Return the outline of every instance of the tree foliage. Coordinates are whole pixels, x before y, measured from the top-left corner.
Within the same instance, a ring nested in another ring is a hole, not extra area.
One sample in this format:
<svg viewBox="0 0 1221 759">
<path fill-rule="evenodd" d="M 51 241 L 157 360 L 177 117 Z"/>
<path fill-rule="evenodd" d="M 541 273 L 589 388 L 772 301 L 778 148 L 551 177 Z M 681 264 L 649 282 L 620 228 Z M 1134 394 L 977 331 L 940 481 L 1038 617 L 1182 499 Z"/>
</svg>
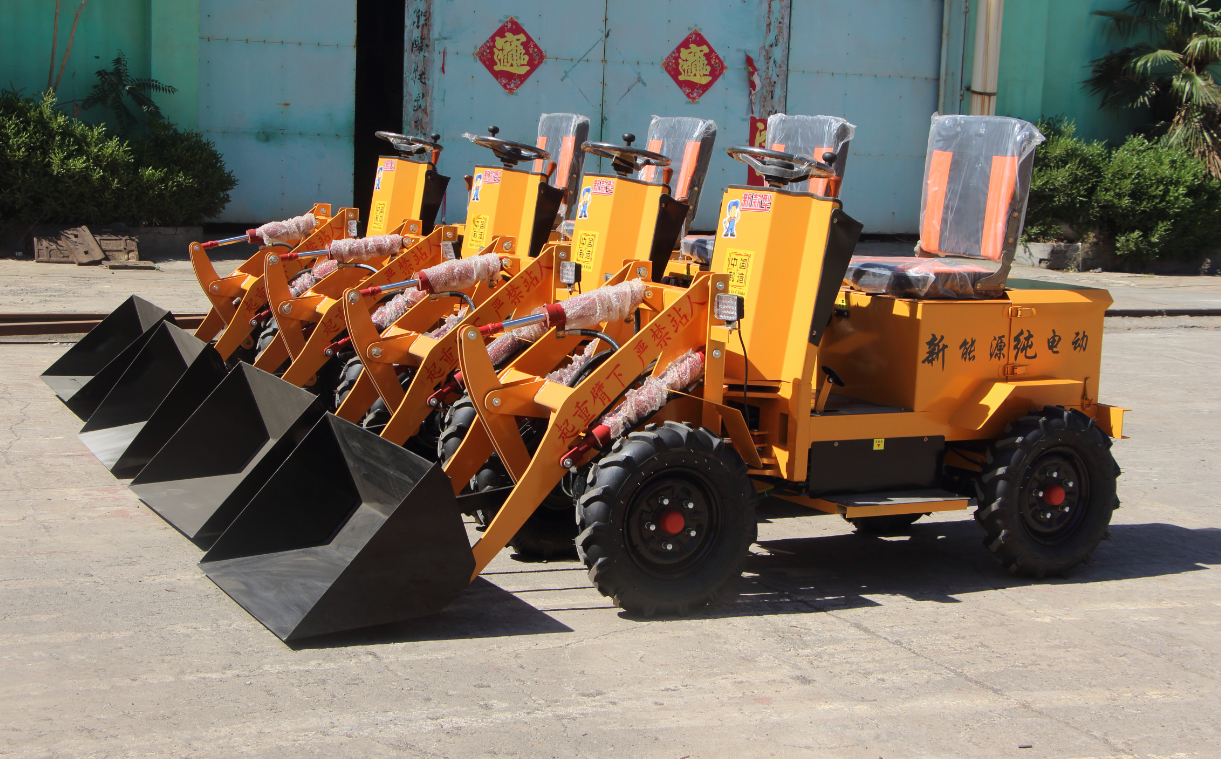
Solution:
<svg viewBox="0 0 1221 759">
<path fill-rule="evenodd" d="M 120 50 L 112 63 L 112 69 L 101 69 L 96 72 L 97 79 L 88 96 L 80 105 L 84 111 L 101 105 L 114 115 L 116 132 L 126 137 L 142 122 L 148 123 L 161 119 L 161 111 L 152 98 L 152 93 L 174 94 L 177 89 L 150 78 L 138 78 L 130 75 L 124 53 Z M 135 112 L 127 106 L 129 100 L 135 107 Z"/>
<path fill-rule="evenodd" d="M 161 119 L 150 121 L 146 135 L 130 141 L 60 112 L 52 92 L 33 100 L 11 90 L 0 92 L 0 225 L 50 223 L 75 224 L 123 222 L 136 226 L 197 224 L 220 213 L 237 183 L 213 144 L 197 132 L 182 132 Z"/>
<path fill-rule="evenodd" d="M 1112 36 L 1131 41 L 1128 46 L 1092 62 L 1092 76 L 1085 82 L 1093 92 L 1101 95 L 1103 107 L 1113 109 L 1147 107 L 1152 110 L 1155 121 L 1153 131 L 1167 145 L 1180 148 L 1203 161 L 1212 176 L 1221 178 L 1221 90 L 1209 68 L 1221 61 L 1221 12 L 1209 8 L 1207 3 L 1184 0 L 1131 0 L 1124 11 L 1094 11 L 1095 15 L 1108 18 Z"/>
</svg>

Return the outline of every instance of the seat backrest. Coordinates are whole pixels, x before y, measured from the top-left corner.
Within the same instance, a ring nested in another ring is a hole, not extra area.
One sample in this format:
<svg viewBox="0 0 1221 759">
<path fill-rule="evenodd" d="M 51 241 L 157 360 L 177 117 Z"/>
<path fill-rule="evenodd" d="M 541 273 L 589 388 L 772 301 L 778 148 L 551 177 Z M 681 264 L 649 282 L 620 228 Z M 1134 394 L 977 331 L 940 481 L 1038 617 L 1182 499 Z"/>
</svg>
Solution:
<svg viewBox="0 0 1221 759">
<path fill-rule="evenodd" d="M 995 260 L 1012 259 L 1024 222 L 1035 150 L 1044 138 L 1034 125 L 1020 119 L 995 116 L 934 115 L 929 136 L 920 219 L 921 237 L 919 246 L 930 253 L 970 256 Z"/>
<path fill-rule="evenodd" d="M 585 153 L 579 148 L 588 138 L 590 119 L 579 114 L 561 113 L 541 114 L 538 127 L 538 137 L 536 146 L 549 152 L 558 167 L 548 181 L 551 186 L 565 190 L 565 196 L 560 211 L 561 217 L 570 219 L 574 217 L 576 204 L 574 200 L 579 189 Z M 546 170 L 545 162 L 540 159 L 534 162 L 533 171 L 541 173 Z"/>
<path fill-rule="evenodd" d="M 689 209 L 684 230 L 695 217 L 708 168 L 712 155 L 717 129 L 715 121 L 691 117 L 661 117 L 653 115 L 649 128 L 646 149 L 670 158 L 673 175 L 671 185 L 672 197 L 689 205 Z M 664 172 L 656 166 L 648 166 L 636 174 L 636 178 L 646 182 L 660 183 Z"/>
<path fill-rule="evenodd" d="M 843 118 L 831 116 L 809 116 L 778 113 L 768 117 L 766 143 L 769 149 L 787 153 L 808 156 L 820 161 L 825 152 L 836 152 L 837 159 L 833 167 L 837 176 L 842 180 L 844 176 L 849 144 L 854 135 L 855 126 Z M 813 179 L 788 185 L 788 189 L 828 196 L 828 179 Z"/>
</svg>

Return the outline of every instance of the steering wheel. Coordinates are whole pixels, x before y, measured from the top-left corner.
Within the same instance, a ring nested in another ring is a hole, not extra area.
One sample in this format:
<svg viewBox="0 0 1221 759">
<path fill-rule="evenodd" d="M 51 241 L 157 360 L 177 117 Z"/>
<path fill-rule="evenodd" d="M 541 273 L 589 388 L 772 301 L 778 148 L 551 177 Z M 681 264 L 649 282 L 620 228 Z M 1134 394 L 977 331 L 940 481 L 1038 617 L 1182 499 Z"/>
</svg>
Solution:
<svg viewBox="0 0 1221 759">
<path fill-rule="evenodd" d="M 439 143 L 440 135 L 434 133 L 427 137 L 410 136 L 386 131 L 376 131 L 375 136 L 391 143 L 397 152 L 405 156 L 417 155 L 431 151 L 439 152 L 444 149 Z"/>
<path fill-rule="evenodd" d="M 537 147 L 522 143 L 500 139 L 496 136 L 500 131 L 498 127 L 494 125 L 488 127 L 489 137 L 471 137 L 472 141 L 477 145 L 490 149 L 502 163 L 505 168 L 512 168 L 519 163 L 536 160 L 549 160 L 551 156 L 549 152 Z"/>
<path fill-rule="evenodd" d="M 803 181 L 809 178 L 832 178 L 837 176 L 831 166 L 807 156 L 787 153 L 750 146 L 739 146 L 726 149 L 729 156 L 746 164 L 762 175 L 769 186 L 775 188 L 781 188 L 789 184 Z M 829 159 L 834 154 L 826 154 Z"/>
<path fill-rule="evenodd" d="M 666 167 L 671 165 L 671 160 L 663 155 L 645 150 L 631 147 L 632 142 L 636 139 L 635 135 L 626 132 L 622 136 L 625 145 L 617 145 L 610 143 L 600 143 L 586 142 L 581 145 L 582 150 L 592 155 L 611 159 L 614 171 L 621 177 L 640 170 L 647 166 L 653 166 Z"/>
</svg>

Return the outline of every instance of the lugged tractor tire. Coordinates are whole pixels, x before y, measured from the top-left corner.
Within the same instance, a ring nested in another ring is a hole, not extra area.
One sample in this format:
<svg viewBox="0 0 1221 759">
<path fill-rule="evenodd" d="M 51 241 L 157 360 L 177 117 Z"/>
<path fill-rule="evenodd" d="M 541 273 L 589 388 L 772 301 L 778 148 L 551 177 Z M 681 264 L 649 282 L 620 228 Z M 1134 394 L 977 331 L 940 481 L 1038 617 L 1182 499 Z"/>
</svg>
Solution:
<svg viewBox="0 0 1221 759">
<path fill-rule="evenodd" d="M 923 513 L 901 514 L 869 517 L 845 518 L 859 533 L 873 535 L 888 535 L 903 532 L 922 517 Z"/>
<path fill-rule="evenodd" d="M 578 553 L 595 587 L 626 612 L 642 616 L 687 614 L 726 596 L 729 588 L 741 574 L 751 545 L 757 540 L 756 491 L 747 474 L 747 466 L 734 447 L 706 429 L 669 421 L 661 425 L 650 425 L 615 442 L 608 453 L 596 461 L 590 471 L 585 494 L 577 501 L 581 532 L 577 540 Z"/>
<path fill-rule="evenodd" d="M 1107 536 L 1112 513 L 1119 505 L 1116 488 L 1120 470 L 1111 453 L 1111 440 L 1083 412 L 1048 405 L 1041 411 L 1021 418 L 1006 427 L 1005 438 L 995 441 L 989 449 L 986 468 L 980 479 L 980 505 L 974 516 L 985 535 L 984 545 L 1010 573 L 1041 578 L 1048 575 L 1062 575 L 1089 559 L 1101 541 Z"/>
<path fill-rule="evenodd" d="M 546 560 L 576 555 L 574 540 L 578 531 L 575 517 L 573 497 L 565 493 L 561 484 L 548 495 L 508 543 L 523 558 Z M 437 439 L 437 458 L 443 465 L 453 456 L 478 415 L 470 396 L 464 395 L 447 411 L 444 427 Z M 493 455 L 471 480 L 470 487 L 475 493 L 510 485 L 511 481 L 498 456 Z M 497 510 L 477 509 L 471 514 L 481 526 L 489 526 Z"/>
</svg>

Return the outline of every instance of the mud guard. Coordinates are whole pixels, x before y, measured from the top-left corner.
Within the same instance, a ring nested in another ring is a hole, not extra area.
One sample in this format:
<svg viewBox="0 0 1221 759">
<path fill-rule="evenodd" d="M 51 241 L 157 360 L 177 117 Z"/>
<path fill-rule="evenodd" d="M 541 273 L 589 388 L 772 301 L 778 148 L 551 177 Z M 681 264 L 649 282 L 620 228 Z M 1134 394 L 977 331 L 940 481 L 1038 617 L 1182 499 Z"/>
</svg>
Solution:
<svg viewBox="0 0 1221 759">
<path fill-rule="evenodd" d="M 469 585 L 475 563 L 452 486 L 441 467 L 340 418 L 326 414 L 202 559 L 200 566 L 212 581 L 280 639 L 287 641 L 425 616 L 438 612 Z"/>
</svg>

